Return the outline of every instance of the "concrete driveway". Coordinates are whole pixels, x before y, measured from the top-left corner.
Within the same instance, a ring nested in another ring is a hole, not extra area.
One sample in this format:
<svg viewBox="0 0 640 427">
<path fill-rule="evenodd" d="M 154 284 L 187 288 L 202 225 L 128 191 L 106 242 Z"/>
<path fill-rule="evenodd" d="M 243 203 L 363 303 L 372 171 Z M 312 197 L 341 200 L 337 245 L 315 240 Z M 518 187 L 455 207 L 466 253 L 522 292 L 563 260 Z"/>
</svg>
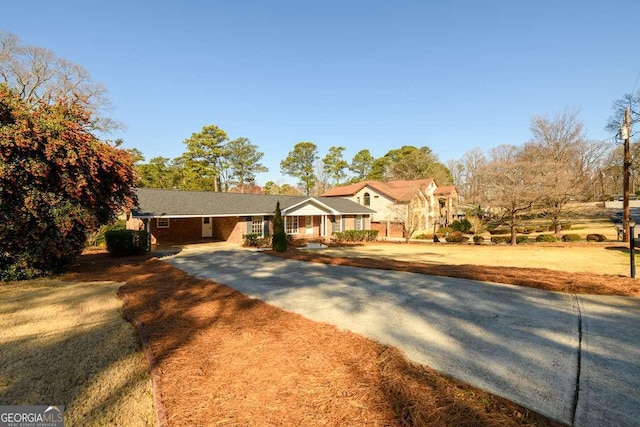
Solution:
<svg viewBox="0 0 640 427">
<path fill-rule="evenodd" d="M 583 296 L 543 291 L 535 289 L 408 273 L 326 265 L 286 260 L 250 251 L 224 249 L 185 251 L 164 260 L 192 275 L 225 284 L 248 295 L 317 321 L 331 323 L 401 349 L 412 361 L 427 365 L 445 374 L 509 399 L 553 419 L 575 426 L 639 426 L 640 420 L 640 299 L 620 297 Z"/>
</svg>

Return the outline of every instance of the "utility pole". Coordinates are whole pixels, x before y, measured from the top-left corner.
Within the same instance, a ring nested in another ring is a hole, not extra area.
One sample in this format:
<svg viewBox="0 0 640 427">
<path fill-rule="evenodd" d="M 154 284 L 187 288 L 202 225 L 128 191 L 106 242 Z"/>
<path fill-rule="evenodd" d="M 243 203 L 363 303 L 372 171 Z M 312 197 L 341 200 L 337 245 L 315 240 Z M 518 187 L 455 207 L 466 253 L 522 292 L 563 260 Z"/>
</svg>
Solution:
<svg viewBox="0 0 640 427">
<path fill-rule="evenodd" d="M 630 197 L 630 168 L 631 164 L 630 153 L 630 108 L 625 108 L 625 116 L 624 123 L 620 130 L 620 135 L 623 140 L 624 138 L 624 164 L 623 201 L 623 223 L 624 231 L 623 242 L 630 242 L 630 229 L 629 225 L 630 213 L 630 205 L 629 201 Z"/>
</svg>

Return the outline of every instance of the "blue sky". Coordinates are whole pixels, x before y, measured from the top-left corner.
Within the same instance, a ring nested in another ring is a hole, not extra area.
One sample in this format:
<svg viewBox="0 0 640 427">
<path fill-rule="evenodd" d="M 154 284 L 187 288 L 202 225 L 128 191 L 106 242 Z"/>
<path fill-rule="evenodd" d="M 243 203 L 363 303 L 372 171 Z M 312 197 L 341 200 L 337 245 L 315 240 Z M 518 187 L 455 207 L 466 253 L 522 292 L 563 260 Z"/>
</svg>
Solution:
<svg viewBox="0 0 640 427">
<path fill-rule="evenodd" d="M 370 1 L 173 1 L 73 1 L 58 2 L 34 0 L 28 2 L 6 1 L 0 4 L 0 27 L 20 37 L 23 43 L 52 49 L 57 55 L 81 65 L 108 88 L 113 107 L 111 116 L 125 124 L 126 129 L 109 137 L 125 139 L 125 146 L 139 148 L 147 159 L 157 156 L 174 157 L 185 151 L 182 141 L 212 123 L 225 130 L 231 138 L 246 136 L 265 153 L 263 162 L 271 172 L 257 176 L 259 185 L 269 180 L 294 183 L 295 179 L 280 175 L 279 163 L 298 141 L 316 142 L 321 158 L 331 146 L 345 146 L 347 161 L 358 151 L 367 147 L 376 158 L 401 145 L 429 146 L 445 163 L 478 146 L 485 150 L 503 143 L 520 144 L 530 139 L 529 122 L 533 115 L 552 115 L 566 108 L 579 108 L 589 137 L 598 140 L 612 138 L 603 130 L 614 100 L 633 90 L 640 67 L 632 24 L 640 12 L 638 0 L 583 1 Z"/>
</svg>

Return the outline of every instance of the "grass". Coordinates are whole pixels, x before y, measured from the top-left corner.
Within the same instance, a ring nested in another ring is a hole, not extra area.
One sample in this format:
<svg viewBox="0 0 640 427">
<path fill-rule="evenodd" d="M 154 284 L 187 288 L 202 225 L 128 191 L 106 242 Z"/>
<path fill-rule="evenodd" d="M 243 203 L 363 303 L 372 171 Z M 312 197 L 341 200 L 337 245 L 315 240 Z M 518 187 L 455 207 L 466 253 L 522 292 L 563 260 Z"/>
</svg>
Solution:
<svg viewBox="0 0 640 427">
<path fill-rule="evenodd" d="M 113 282 L 72 282 L 48 279 L 0 284 L 0 405 L 65 405 L 65 426 L 136 426 L 155 425 L 155 415 L 153 411 L 149 370 L 132 326 L 121 317 L 122 302 L 115 293 L 121 284 Z"/>
</svg>

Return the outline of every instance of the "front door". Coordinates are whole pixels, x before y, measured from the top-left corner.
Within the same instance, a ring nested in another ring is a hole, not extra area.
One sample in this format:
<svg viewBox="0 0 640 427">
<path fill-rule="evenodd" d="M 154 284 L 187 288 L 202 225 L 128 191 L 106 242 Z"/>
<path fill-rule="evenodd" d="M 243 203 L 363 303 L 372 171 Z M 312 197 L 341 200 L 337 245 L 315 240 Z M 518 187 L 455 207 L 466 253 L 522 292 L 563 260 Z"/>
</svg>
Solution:
<svg viewBox="0 0 640 427">
<path fill-rule="evenodd" d="M 307 235 L 313 235 L 313 217 L 311 216 L 306 216 L 305 222 L 306 234 Z"/>
<path fill-rule="evenodd" d="M 212 237 L 212 225 L 211 218 L 209 217 L 203 217 L 202 220 L 202 236 L 203 238 L 208 237 Z"/>
</svg>

